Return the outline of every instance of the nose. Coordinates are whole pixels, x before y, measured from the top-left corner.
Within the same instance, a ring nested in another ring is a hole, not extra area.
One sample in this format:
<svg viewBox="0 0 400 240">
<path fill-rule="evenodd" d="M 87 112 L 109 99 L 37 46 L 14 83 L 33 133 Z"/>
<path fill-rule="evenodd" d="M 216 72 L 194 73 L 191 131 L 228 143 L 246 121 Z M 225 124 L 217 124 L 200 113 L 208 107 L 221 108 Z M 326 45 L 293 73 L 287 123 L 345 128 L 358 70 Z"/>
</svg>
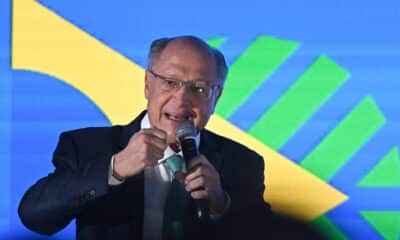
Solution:
<svg viewBox="0 0 400 240">
<path fill-rule="evenodd" d="M 173 96 L 175 99 L 186 103 L 188 102 L 192 99 L 193 95 L 189 89 L 186 85 L 182 85 L 179 89 L 176 90 Z"/>
</svg>

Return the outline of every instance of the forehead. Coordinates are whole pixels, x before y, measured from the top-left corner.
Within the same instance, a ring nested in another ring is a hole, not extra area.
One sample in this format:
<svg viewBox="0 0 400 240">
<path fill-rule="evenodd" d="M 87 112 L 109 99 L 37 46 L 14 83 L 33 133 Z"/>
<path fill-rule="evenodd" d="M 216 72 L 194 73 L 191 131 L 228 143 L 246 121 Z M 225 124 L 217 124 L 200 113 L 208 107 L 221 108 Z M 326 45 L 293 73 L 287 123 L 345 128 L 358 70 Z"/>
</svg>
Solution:
<svg viewBox="0 0 400 240">
<path fill-rule="evenodd" d="M 175 77 L 181 77 L 194 79 L 212 80 L 216 78 L 217 69 L 216 68 L 216 60 L 210 48 L 202 43 L 186 40 L 174 40 L 167 45 L 160 55 L 154 66 L 156 69 L 164 74 L 169 74 Z"/>
</svg>

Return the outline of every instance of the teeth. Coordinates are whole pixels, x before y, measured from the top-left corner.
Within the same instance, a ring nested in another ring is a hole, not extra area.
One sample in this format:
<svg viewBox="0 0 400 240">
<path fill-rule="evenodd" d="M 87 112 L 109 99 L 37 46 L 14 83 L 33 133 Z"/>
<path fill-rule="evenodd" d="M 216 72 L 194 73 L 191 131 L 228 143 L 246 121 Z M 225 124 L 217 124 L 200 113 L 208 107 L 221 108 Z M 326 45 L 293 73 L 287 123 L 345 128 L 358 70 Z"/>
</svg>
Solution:
<svg viewBox="0 0 400 240">
<path fill-rule="evenodd" d="M 167 117 L 170 119 L 175 121 L 188 120 L 190 121 L 192 118 L 189 116 L 180 117 L 169 114 L 167 114 Z"/>
<path fill-rule="evenodd" d="M 170 114 L 170 119 L 175 120 L 179 120 L 179 118 L 175 116 L 171 115 Z"/>
</svg>

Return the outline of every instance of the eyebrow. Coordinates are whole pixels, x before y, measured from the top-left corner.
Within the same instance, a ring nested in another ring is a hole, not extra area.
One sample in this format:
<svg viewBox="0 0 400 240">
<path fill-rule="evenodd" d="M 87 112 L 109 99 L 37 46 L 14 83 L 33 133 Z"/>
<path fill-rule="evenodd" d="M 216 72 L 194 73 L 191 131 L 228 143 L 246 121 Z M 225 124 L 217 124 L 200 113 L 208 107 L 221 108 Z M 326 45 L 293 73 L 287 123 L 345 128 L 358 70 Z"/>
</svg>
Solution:
<svg viewBox="0 0 400 240">
<path fill-rule="evenodd" d="M 173 76 L 166 76 L 162 74 L 156 73 L 154 70 L 150 69 L 149 68 L 149 72 L 157 77 L 179 81 L 191 82 L 200 83 L 207 85 L 211 85 L 209 86 L 216 85 L 214 84 L 209 82 L 209 81 L 202 79 L 204 78 L 199 78 L 194 80 L 178 79 L 180 78 Z M 166 74 L 168 74 L 167 72 Z"/>
</svg>

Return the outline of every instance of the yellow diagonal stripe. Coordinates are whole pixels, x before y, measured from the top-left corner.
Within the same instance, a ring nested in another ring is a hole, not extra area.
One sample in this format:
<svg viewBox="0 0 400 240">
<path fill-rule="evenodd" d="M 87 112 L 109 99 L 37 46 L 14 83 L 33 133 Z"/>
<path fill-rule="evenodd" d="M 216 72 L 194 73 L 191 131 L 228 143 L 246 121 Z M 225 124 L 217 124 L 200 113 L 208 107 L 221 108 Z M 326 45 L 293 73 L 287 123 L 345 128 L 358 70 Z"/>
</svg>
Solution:
<svg viewBox="0 0 400 240">
<path fill-rule="evenodd" d="M 144 72 L 142 68 L 111 49 L 75 26 L 71 24 L 41 5 L 31 0 L 14 0 L 13 5 L 12 68 L 34 71 L 50 75 L 64 81 L 80 91 L 94 102 L 109 119 L 112 124 L 127 123 L 146 107 L 143 91 L 144 87 Z M 321 215 L 346 200 L 347 196 L 314 176 L 283 156 L 269 148 L 223 119 L 214 115 L 206 127 L 223 135 L 229 136 L 255 150 L 263 156 L 266 162 L 266 188 L 265 197 L 275 210 L 307 220 L 311 220 Z"/>
<path fill-rule="evenodd" d="M 279 212 L 293 216 L 305 220 L 311 220 L 323 214 L 346 200 L 348 197 L 339 191 L 302 168 L 285 157 L 257 140 L 222 118 L 214 114 L 210 122 L 208 123 L 207 128 L 222 135 L 225 135 L 249 147 L 257 152 L 264 157 L 266 167 L 265 172 L 266 179 L 265 180 L 266 190 L 264 194 L 264 198 L 271 203 L 273 209 Z"/>
<path fill-rule="evenodd" d="M 92 100 L 103 112 L 113 124 L 120 123 L 126 123 L 130 121 L 145 108 L 144 90 L 144 73 L 143 69 L 75 26 L 71 24 L 33 0 L 13 0 L 12 53 L 12 68 L 36 71 L 50 75 L 66 82 L 82 92 Z"/>
</svg>

